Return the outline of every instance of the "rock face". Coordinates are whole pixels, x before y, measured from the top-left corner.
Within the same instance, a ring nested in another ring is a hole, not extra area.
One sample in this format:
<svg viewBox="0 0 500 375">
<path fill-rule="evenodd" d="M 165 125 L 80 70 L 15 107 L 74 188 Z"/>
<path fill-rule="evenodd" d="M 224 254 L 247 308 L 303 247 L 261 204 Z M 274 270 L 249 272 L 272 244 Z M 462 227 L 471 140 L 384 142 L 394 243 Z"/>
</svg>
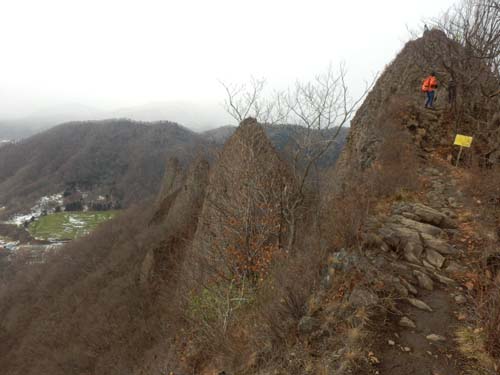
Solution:
<svg viewBox="0 0 500 375">
<path fill-rule="evenodd" d="M 450 245 L 446 238 L 446 228 L 456 227 L 456 223 L 441 211 L 421 203 L 406 203 L 398 202 L 393 205 L 391 215 L 375 220 L 376 226 L 372 224 L 372 228 L 386 245 L 397 253 L 408 262 L 416 266 L 424 266 L 427 270 L 436 271 L 442 268 L 447 258 L 458 253 L 458 250 Z M 432 281 L 429 276 L 417 270 L 415 275 L 421 287 L 429 290 L 433 289 Z M 447 284 L 451 282 L 440 274 L 436 274 L 434 278 L 438 281 Z"/>
<path fill-rule="evenodd" d="M 387 137 L 384 131 L 388 116 L 388 112 L 395 111 L 399 128 L 408 130 L 413 140 L 423 154 L 439 147 L 445 147 L 451 154 L 454 134 L 452 115 L 445 97 L 446 88 L 451 78 L 447 73 L 438 57 L 439 53 L 427 53 L 430 49 L 434 51 L 443 50 L 452 50 L 465 54 L 465 50 L 449 39 L 439 30 L 433 29 L 420 38 L 409 42 L 384 71 L 351 122 L 350 133 L 343 151 L 336 165 L 336 175 L 339 188 L 347 180 L 350 174 L 366 170 L 379 158 L 381 145 Z M 493 118 L 481 140 L 475 138 L 476 146 L 481 145 L 481 150 L 475 149 L 490 159 L 498 160 L 500 153 L 500 137 L 500 116 Z M 424 98 L 421 92 L 421 85 L 424 78 L 429 75 L 431 70 L 437 71 L 440 87 L 439 98 L 436 102 L 436 111 L 424 110 Z M 479 94 L 464 101 L 465 105 L 469 105 L 487 109 L 489 105 Z M 440 217 L 435 217 L 433 212 L 421 212 L 423 222 L 441 226 Z M 483 77 L 483 83 L 495 87 L 495 79 L 492 75 L 490 79 Z M 474 132 L 472 124 L 463 123 L 460 130 Z M 486 75 L 491 73 L 485 72 L 484 66 L 479 62 L 476 71 L 482 71 Z M 463 98 L 467 97 L 467 90 L 460 90 L 459 95 Z"/>
<path fill-rule="evenodd" d="M 142 263 L 140 273 L 140 281 L 143 286 L 147 286 L 154 275 L 158 276 L 167 272 L 172 258 L 176 253 L 186 251 L 183 244 L 193 238 L 205 196 L 208 179 L 209 165 L 206 160 L 199 158 L 192 163 L 187 172 L 182 172 L 175 159 L 169 169 L 165 178 L 164 188 L 160 193 L 158 198 L 157 209 L 151 221 L 154 224 L 165 226 L 166 240 L 162 245 L 148 251 Z"/>
<path fill-rule="evenodd" d="M 428 72 L 421 70 L 416 62 L 418 53 L 415 51 L 426 42 L 421 39 L 416 41 L 409 42 L 396 58 L 385 70 L 378 80 L 372 91 L 368 95 L 363 104 L 357 112 L 351 123 L 351 131 L 348 137 L 347 143 L 336 166 L 338 177 L 343 178 L 346 173 L 358 170 L 364 170 L 372 165 L 377 158 L 380 145 L 384 139 L 380 132 L 380 127 L 375 123 L 387 109 L 392 97 L 406 98 L 416 97 L 420 100 L 419 90 L 422 80 Z M 414 128 L 421 128 L 416 120 Z"/>
<path fill-rule="evenodd" d="M 209 266 L 202 269 L 217 269 L 217 273 L 232 274 L 241 272 L 243 267 L 256 267 L 263 251 L 270 253 L 281 248 L 284 240 L 284 222 L 281 214 L 283 199 L 293 191 L 293 184 L 286 164 L 281 160 L 259 124 L 251 118 L 242 122 L 236 131 L 226 143 L 211 173 L 200 220 L 193 243 L 193 253 Z"/>
<path fill-rule="evenodd" d="M 180 162 L 176 157 L 168 159 L 166 167 L 165 172 L 157 199 L 159 203 L 172 193 L 176 191 L 180 188 L 185 177 L 180 166 Z"/>
<path fill-rule="evenodd" d="M 157 199 L 157 204 L 158 208 L 155 214 L 154 221 L 168 221 L 169 223 L 190 220 L 198 215 L 202 206 L 205 196 L 205 192 L 208 181 L 209 164 L 204 158 L 199 158 L 194 161 L 186 172 L 183 172 L 179 165 L 178 159 L 171 159 L 168 164 L 162 187 Z"/>
</svg>

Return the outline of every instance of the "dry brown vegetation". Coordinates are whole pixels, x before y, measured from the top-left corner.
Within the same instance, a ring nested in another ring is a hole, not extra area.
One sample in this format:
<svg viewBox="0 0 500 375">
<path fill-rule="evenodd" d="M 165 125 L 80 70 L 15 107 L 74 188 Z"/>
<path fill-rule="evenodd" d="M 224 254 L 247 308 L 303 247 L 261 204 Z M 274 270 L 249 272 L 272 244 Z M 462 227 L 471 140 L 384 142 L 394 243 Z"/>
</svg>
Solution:
<svg viewBox="0 0 500 375">
<path fill-rule="evenodd" d="M 71 123 L 58 126 L 0 150 L 0 201 L 10 209 L 31 207 L 35 201 L 44 195 L 60 192 L 71 186 L 86 190 L 96 189 L 102 191 L 102 195 L 110 194 L 125 205 L 136 203 L 157 193 L 168 156 L 176 155 L 184 162 L 188 162 L 194 153 L 195 148 L 203 143 L 200 136 L 174 123 L 144 123 L 127 120 L 108 120 L 106 121 Z"/>
<path fill-rule="evenodd" d="M 261 361 L 274 361 L 298 340 L 297 323 L 304 313 L 307 299 L 317 285 L 325 250 L 304 207 L 315 203 L 308 182 L 302 206 L 294 211 L 300 232 L 293 251 L 287 251 L 288 223 L 283 209 L 293 191 L 291 177 L 261 129 L 252 127 L 244 140 L 234 140 L 235 146 L 211 184 L 218 187 L 205 203 L 214 209 L 212 219 L 222 231 L 215 239 L 212 256 L 208 261 L 188 250 L 194 237 L 205 189 L 208 162 L 195 163 L 192 171 L 165 185 L 158 201 L 130 209 L 86 238 L 71 243 L 59 251 L 34 260 L 19 254 L 11 259 L 0 281 L 0 324 L 2 336 L 0 365 L 9 375 L 38 373 L 63 374 L 74 372 L 108 374 L 138 371 L 176 371 L 181 368 L 194 373 L 206 369 L 207 363 L 219 363 L 229 369 L 249 368 L 248 357 Z M 209 236 L 200 239 L 208 242 Z"/>
<path fill-rule="evenodd" d="M 152 212 L 142 207 L 137 207 L 104 225 L 89 237 L 72 243 L 54 254 L 46 254 L 43 262 L 32 263 L 18 259 L 2 274 L 0 297 L 2 302 L 0 309 L 2 336 L 0 366 L 4 374 L 41 374 L 94 373 L 105 374 L 130 373 L 137 364 L 142 362 L 145 355 L 158 341 L 176 335 L 170 325 L 175 322 L 175 315 L 166 321 L 161 317 L 170 304 L 171 290 L 162 290 L 163 303 L 155 303 L 154 289 L 145 288 L 141 283 L 141 264 L 147 251 L 154 248 L 164 255 L 164 267 L 175 268 L 175 262 L 179 260 L 179 252 L 187 235 L 180 227 L 173 234 L 166 225 L 147 226 Z M 175 283 L 171 279 L 168 284 L 173 288 Z"/>
<path fill-rule="evenodd" d="M 417 149 L 412 140 L 411 135 L 406 129 L 403 122 L 404 116 L 408 109 L 402 99 L 389 102 L 385 116 L 378 119 L 374 125 L 379 129 L 379 136 L 381 140 L 377 159 L 372 162 L 371 167 L 363 171 L 352 170 L 348 176 L 343 179 L 343 183 L 339 190 L 330 195 L 325 212 L 329 215 L 325 218 L 328 228 L 323 231 L 330 235 L 330 240 L 338 247 L 352 247 L 360 245 L 362 229 L 366 219 L 373 212 L 376 205 L 381 201 L 387 199 L 396 199 L 400 196 L 410 193 L 418 192 L 421 186 L 421 182 L 418 176 L 419 160 L 417 154 Z M 335 185 L 335 181 L 331 182 Z"/>
<path fill-rule="evenodd" d="M 343 248 L 352 251 L 361 249 L 365 222 L 379 203 L 404 197 L 419 190 L 417 149 L 404 121 L 412 103 L 404 97 L 398 99 L 376 104 L 385 106 L 384 114 L 369 124 L 375 130 L 376 156 L 363 171 L 352 169 L 339 187 L 333 178 L 314 172 L 323 148 L 312 154 L 305 148 L 297 148 L 305 157 L 288 166 L 278 155 L 254 120 L 244 123 L 222 151 L 207 182 L 208 165 L 201 163 L 198 178 L 165 179 L 163 192 L 155 204 L 132 208 L 85 239 L 74 242 L 40 262 L 22 257 L 15 258 L 0 278 L 0 367 L 8 374 L 89 374 L 168 373 L 172 371 L 197 374 L 224 369 L 230 373 L 247 374 L 267 370 L 271 373 L 328 373 L 318 357 L 344 345 L 340 370 L 355 367 L 362 357 L 367 312 L 346 306 L 344 296 L 354 285 L 369 284 L 356 269 L 336 276 L 331 295 L 320 294 L 329 252 Z M 481 281 L 477 303 L 477 314 L 485 331 L 487 350 L 498 356 L 500 309 L 495 271 L 498 264 L 485 259 L 491 276 Z M 498 208 L 498 170 L 488 164 L 488 169 L 479 169 L 471 187 L 478 199 Z M 312 107 L 312 118 L 332 118 L 338 115 L 343 123 L 352 116 L 353 108 L 343 114 L 322 106 L 311 86 L 305 86 L 302 94 L 298 96 Z M 302 317 L 320 317 L 324 310 L 329 310 L 324 337 L 311 337 L 299 330 Z M 305 129 L 321 130 L 321 123 L 306 124 Z M 301 140 L 310 146 L 317 139 L 313 136 Z M 345 88 L 342 74 L 339 79 L 341 90 Z M 330 146 L 333 142 L 330 132 L 326 143 Z M 250 95 L 249 107 L 255 104 Z"/>
<path fill-rule="evenodd" d="M 433 22 L 435 29 L 430 31 L 438 35 L 417 51 L 422 65 L 437 72 L 441 87 L 449 89 L 450 81 L 456 86 L 455 99 L 450 101 L 449 116 L 453 124 L 453 133 L 468 134 L 474 136 L 473 152 L 487 164 L 500 162 L 497 154 L 491 154 L 497 148 L 499 133 L 498 121 L 494 121 L 495 116 L 498 116 L 499 100 L 497 93 L 500 82 L 500 11 L 497 0 L 461 0 L 442 16 Z"/>
<path fill-rule="evenodd" d="M 475 299 L 477 318 L 477 325 L 482 328 L 481 336 L 484 337 L 484 349 L 488 352 L 500 363 L 500 252 L 498 248 L 498 243 L 491 239 L 481 245 L 481 253 L 482 260 L 477 271 L 477 284 Z M 468 192 L 472 200 L 471 204 L 476 206 L 481 212 L 481 223 L 487 228 L 491 228 L 493 236 L 500 237 L 500 166 L 492 166 L 487 168 L 477 165 L 469 169 L 470 176 L 468 180 Z"/>
</svg>

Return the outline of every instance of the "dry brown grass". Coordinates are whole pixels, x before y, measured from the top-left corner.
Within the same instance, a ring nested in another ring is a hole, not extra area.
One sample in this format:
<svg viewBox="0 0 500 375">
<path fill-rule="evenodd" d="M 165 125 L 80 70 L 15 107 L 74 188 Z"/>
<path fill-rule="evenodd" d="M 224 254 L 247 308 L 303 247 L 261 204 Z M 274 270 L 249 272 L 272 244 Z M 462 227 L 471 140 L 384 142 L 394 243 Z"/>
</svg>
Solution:
<svg viewBox="0 0 500 375">
<path fill-rule="evenodd" d="M 152 212 L 144 207 L 136 207 L 103 225 L 88 237 L 74 242 L 55 253 L 46 255 L 44 262 L 33 264 L 21 257 L 14 260 L 7 272 L 2 273 L 0 283 L 4 285 L 0 297 L 0 329 L 2 337 L 0 348 L 0 367 L 5 374 L 38 374 L 97 373 L 102 374 L 131 373 L 135 367 L 143 363 L 146 355 L 160 343 L 167 348 L 180 322 L 180 300 L 176 299 L 175 256 L 184 244 L 172 240 L 175 235 L 183 236 L 181 228 L 173 234 L 164 226 L 149 226 Z M 152 248 L 165 255 L 165 265 L 171 278 L 164 278 L 159 271 L 159 277 L 164 279 L 145 284 L 140 283 L 141 265 L 146 254 Z"/>
<path fill-rule="evenodd" d="M 473 364 L 467 364 L 467 373 L 473 375 L 494 375 L 498 369 L 498 367 L 494 360 L 489 354 L 486 348 L 484 333 L 482 330 L 465 327 L 460 327 L 455 333 L 455 339 L 458 345 L 459 350 L 467 359 L 471 360 Z"/>
<path fill-rule="evenodd" d="M 500 236 L 500 165 L 485 167 L 474 165 L 470 171 L 470 178 L 467 179 L 468 185 L 467 187 L 469 195 L 474 199 L 474 204 L 478 204 L 481 208 L 483 219 L 489 220 L 491 225 L 497 225 L 498 229 L 497 235 Z"/>
<path fill-rule="evenodd" d="M 401 110 L 398 103 L 393 103 L 388 110 L 387 117 L 379 120 L 381 124 L 381 138 L 385 140 L 381 143 L 378 156 L 369 169 L 362 172 L 353 172 L 346 179 L 343 190 L 331 197 L 325 210 L 326 217 L 324 219 L 325 227 L 324 231 L 332 244 L 336 247 L 342 247 L 351 248 L 359 245 L 361 241 L 361 231 L 368 216 L 374 212 L 382 209 L 383 204 L 395 200 L 408 200 L 413 199 L 413 194 L 421 188 L 421 182 L 418 175 L 419 166 L 416 149 L 408 131 L 402 127 L 398 115 Z"/>
<path fill-rule="evenodd" d="M 495 365 L 500 366 L 500 253 L 494 253 L 486 257 L 483 263 L 484 267 L 479 273 L 480 278 L 478 276 L 475 297 L 475 306 L 478 319 L 478 325 L 480 328 L 480 335 L 482 342 L 481 348 L 495 359 Z"/>
<path fill-rule="evenodd" d="M 489 367 L 500 365 L 500 250 L 497 245 L 500 237 L 500 165 L 472 165 L 467 174 L 467 195 L 471 197 L 470 203 L 481 215 L 480 231 L 487 233 L 487 227 L 490 231 L 481 244 L 481 251 L 476 272 L 475 309 L 479 330 L 476 337 L 482 341 L 478 344 L 461 345 L 477 355 L 485 356 L 484 363 L 489 363 Z M 465 343 L 468 335 L 462 331 Z"/>
</svg>

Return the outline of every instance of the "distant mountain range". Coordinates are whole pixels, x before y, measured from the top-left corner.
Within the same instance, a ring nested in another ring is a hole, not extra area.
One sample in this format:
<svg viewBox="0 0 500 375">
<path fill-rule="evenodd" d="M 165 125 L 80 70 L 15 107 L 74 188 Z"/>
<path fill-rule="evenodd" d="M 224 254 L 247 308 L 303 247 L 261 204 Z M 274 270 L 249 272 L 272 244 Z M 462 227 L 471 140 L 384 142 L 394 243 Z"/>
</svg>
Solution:
<svg viewBox="0 0 500 375">
<path fill-rule="evenodd" d="M 198 133 L 172 122 L 141 122 L 124 119 L 75 122 L 60 125 L 12 144 L 8 144 L 0 148 L 0 206 L 5 205 L 12 210 L 27 208 L 43 195 L 58 193 L 69 187 L 111 194 L 122 202 L 124 206 L 146 199 L 157 193 L 165 171 L 167 159 L 175 156 L 183 163 L 187 163 L 199 154 L 213 155 L 233 133 L 236 128 L 232 126 L 226 126 L 204 132 Z M 290 135 L 297 132 L 297 126 L 267 126 L 266 131 L 271 141 L 284 156 L 294 147 L 290 145 Z M 336 143 L 322 159 L 321 164 L 327 166 L 335 162 L 345 141 L 348 130 L 343 128 Z"/>
<path fill-rule="evenodd" d="M 216 104 L 201 104 L 185 101 L 171 101 L 169 102 L 158 102 L 137 106 L 120 108 L 116 110 L 106 111 L 91 107 L 73 103 L 52 107 L 45 108 L 31 113 L 13 118 L 0 118 L 0 139 L 22 139 L 62 123 L 77 121 L 100 120 L 118 118 L 124 118 L 137 121 L 161 121 L 167 119 L 197 131 L 201 131 L 217 127 L 223 124 L 234 122 L 224 111 L 222 107 Z"/>
<path fill-rule="evenodd" d="M 177 124 L 168 122 L 144 123 L 127 120 L 107 120 L 91 122 L 77 122 L 60 125 L 13 144 L 0 148 L 0 201 L 3 205 L 24 207 L 43 195 L 62 191 L 69 186 L 76 186 L 85 190 L 99 189 L 115 196 L 126 204 L 144 199 L 156 192 L 163 175 L 167 158 L 175 156 L 182 160 L 189 160 L 204 141 L 201 136 Z"/>
</svg>

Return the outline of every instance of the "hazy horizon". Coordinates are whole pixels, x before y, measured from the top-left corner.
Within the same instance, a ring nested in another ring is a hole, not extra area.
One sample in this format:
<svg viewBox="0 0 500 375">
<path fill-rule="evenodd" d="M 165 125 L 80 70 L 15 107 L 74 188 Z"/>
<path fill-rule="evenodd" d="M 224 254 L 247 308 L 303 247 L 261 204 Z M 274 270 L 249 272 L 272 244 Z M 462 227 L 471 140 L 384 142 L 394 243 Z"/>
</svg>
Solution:
<svg viewBox="0 0 500 375">
<path fill-rule="evenodd" d="M 423 20 L 434 17 L 451 6 L 454 1 L 446 0 L 411 2 L 391 1 L 371 2 L 356 1 L 340 4 L 324 1 L 256 1 L 251 4 L 228 0 L 209 2 L 191 0 L 179 2 L 153 1 L 89 1 L 77 4 L 61 0 L 22 0 L 0 4 L 0 30 L 4 56 L 0 78 L 0 119 L 21 119 L 42 113 L 50 115 L 67 111 L 69 115 L 87 114 L 96 117 L 136 108 L 146 116 L 161 116 L 162 103 L 183 113 L 187 110 L 177 103 L 196 106 L 202 110 L 193 110 L 193 116 L 207 117 L 196 124 L 183 124 L 191 128 L 224 125 L 229 118 L 223 111 L 224 92 L 218 80 L 231 83 L 245 82 L 252 76 L 266 78 L 270 88 L 282 89 L 299 79 L 307 79 L 325 70 L 329 63 L 336 65 L 343 61 L 347 65 L 349 85 L 354 96 L 362 92 L 364 83 L 385 67 L 409 38 L 408 29 L 421 28 Z M 175 110 L 165 107 L 164 115 Z M 174 117 L 163 120 L 179 121 Z M 151 114 L 144 113 L 149 106 Z"/>
</svg>

